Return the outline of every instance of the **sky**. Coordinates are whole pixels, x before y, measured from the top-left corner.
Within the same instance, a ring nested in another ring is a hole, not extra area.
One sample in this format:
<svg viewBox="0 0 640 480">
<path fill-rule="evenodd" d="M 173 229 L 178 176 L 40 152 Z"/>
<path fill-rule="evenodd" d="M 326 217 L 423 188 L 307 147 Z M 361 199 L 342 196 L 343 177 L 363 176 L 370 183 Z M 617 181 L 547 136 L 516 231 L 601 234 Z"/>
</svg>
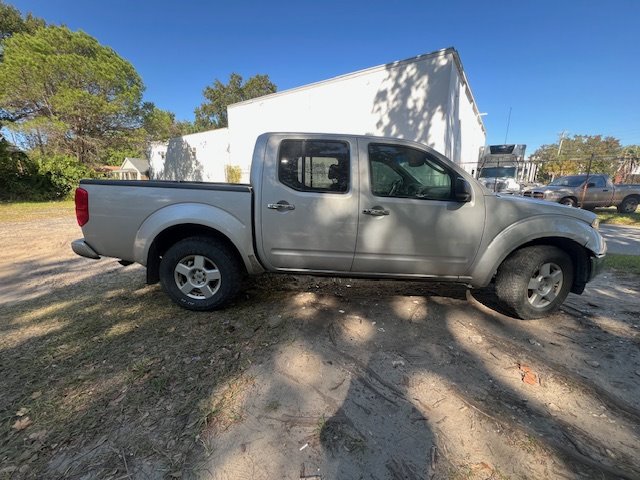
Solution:
<svg viewBox="0 0 640 480">
<path fill-rule="evenodd" d="M 132 63 L 146 84 L 145 99 L 175 113 L 179 120 L 193 120 L 193 110 L 203 102 L 202 89 L 217 79 L 226 81 L 233 71 L 242 75 L 267 74 L 280 91 L 366 68 L 449 47 L 457 49 L 487 130 L 487 144 L 525 143 L 529 154 L 542 144 L 556 143 L 560 133 L 610 135 L 620 139 L 623 145 L 640 143 L 640 0 L 532 0 L 360 1 L 250 1 L 222 2 L 199 0 L 111 0 L 107 2 L 80 0 L 4 0 L 24 12 L 30 12 L 50 22 L 89 33 Z"/>
</svg>

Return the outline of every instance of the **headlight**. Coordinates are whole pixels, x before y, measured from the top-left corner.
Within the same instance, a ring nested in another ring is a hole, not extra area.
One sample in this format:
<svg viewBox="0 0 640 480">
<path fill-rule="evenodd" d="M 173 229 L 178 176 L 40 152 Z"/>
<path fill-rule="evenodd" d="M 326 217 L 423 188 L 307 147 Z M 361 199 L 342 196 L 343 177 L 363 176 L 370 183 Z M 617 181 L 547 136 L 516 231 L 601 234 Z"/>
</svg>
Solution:
<svg viewBox="0 0 640 480">
<path fill-rule="evenodd" d="M 591 222 L 592 229 L 593 228 L 597 230 L 599 229 L 600 221 L 598 217 Z"/>
</svg>

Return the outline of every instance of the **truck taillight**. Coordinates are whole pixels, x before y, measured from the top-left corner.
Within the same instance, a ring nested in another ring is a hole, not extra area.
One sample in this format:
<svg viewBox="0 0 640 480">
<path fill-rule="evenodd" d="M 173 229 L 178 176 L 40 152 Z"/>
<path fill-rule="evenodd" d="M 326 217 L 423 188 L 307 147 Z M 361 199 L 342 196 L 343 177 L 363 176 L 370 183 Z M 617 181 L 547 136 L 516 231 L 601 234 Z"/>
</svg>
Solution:
<svg viewBox="0 0 640 480">
<path fill-rule="evenodd" d="M 89 220 L 88 192 L 82 188 L 77 188 L 75 192 L 75 205 L 77 221 L 80 227 L 86 224 Z"/>
</svg>

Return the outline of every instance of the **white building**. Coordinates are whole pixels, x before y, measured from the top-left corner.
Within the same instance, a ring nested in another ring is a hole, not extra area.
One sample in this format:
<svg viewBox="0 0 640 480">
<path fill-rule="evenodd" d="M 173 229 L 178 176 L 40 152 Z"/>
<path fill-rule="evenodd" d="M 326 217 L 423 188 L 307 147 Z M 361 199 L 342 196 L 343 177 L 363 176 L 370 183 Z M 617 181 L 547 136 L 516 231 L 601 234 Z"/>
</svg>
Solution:
<svg viewBox="0 0 640 480">
<path fill-rule="evenodd" d="M 214 182 L 225 182 L 225 166 L 232 163 L 229 157 L 229 129 L 223 128 L 173 138 L 166 142 L 155 142 L 150 145 L 149 158 L 151 169 L 150 179 L 203 181 Z"/>
<path fill-rule="evenodd" d="M 476 169 L 479 148 L 485 144 L 485 130 L 456 49 L 450 48 L 443 50 L 341 76 L 228 106 L 228 128 L 199 133 L 170 140 L 164 158 L 152 148 L 150 158 L 153 178 L 213 181 L 225 181 L 224 164 L 240 166 L 243 172 L 242 182 L 248 182 L 253 146 L 257 137 L 264 132 L 312 132 L 379 135 L 408 139 L 427 144 L 471 172 Z"/>
</svg>

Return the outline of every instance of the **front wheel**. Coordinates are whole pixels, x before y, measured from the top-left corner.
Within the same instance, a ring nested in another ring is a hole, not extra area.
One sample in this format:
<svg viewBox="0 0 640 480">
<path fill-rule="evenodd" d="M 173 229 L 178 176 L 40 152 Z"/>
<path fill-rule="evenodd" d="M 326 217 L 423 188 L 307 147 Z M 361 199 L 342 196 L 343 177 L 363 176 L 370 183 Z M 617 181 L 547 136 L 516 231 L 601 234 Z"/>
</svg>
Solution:
<svg viewBox="0 0 640 480">
<path fill-rule="evenodd" d="M 202 237 L 193 237 L 179 241 L 168 249 L 162 258 L 160 266 L 160 282 L 167 295 L 177 304 L 189 310 L 201 311 L 218 309 L 227 304 L 236 294 L 240 288 L 242 275 L 238 262 L 232 253 L 225 247 L 214 240 Z"/>
<path fill-rule="evenodd" d="M 578 205 L 577 204 L 576 200 L 570 197 L 566 197 L 566 198 L 561 199 L 559 203 L 570 207 L 575 207 Z"/>
<path fill-rule="evenodd" d="M 544 317 L 557 310 L 566 298 L 572 287 L 574 271 L 571 259 L 566 253 L 557 247 L 545 245 L 537 245 L 520 249 L 507 258 L 498 269 L 496 280 L 496 292 L 501 302 L 521 319 L 534 319 Z"/>
</svg>

